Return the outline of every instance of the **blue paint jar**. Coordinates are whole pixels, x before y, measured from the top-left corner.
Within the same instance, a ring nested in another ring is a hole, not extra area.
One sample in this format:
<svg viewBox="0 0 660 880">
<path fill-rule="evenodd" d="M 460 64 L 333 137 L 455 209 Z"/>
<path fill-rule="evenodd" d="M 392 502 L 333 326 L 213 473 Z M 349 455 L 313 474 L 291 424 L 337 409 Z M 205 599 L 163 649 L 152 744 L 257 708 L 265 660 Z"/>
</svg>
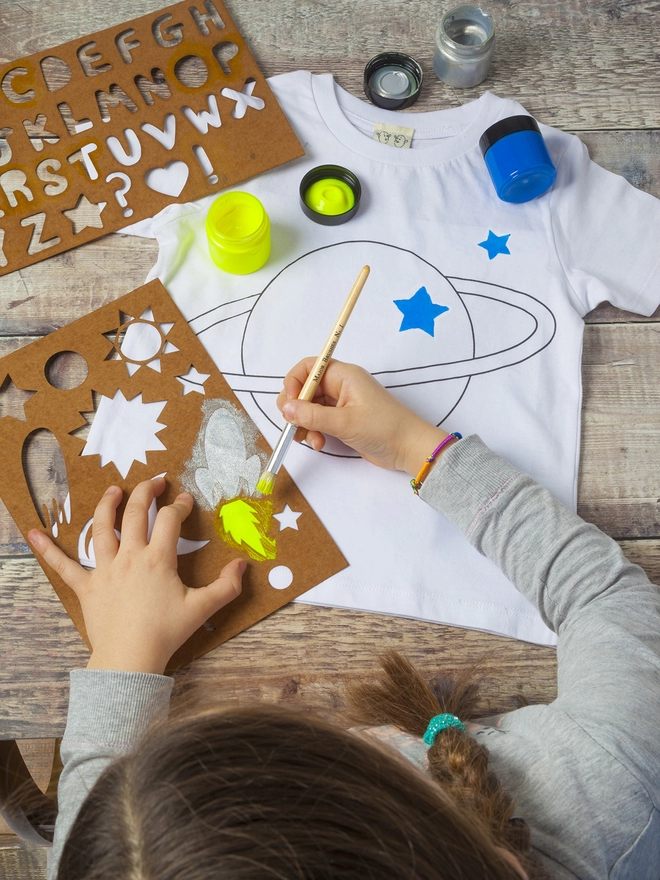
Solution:
<svg viewBox="0 0 660 880">
<path fill-rule="evenodd" d="M 533 117 L 526 115 L 518 115 L 503 119 L 489 127 L 480 138 L 480 146 L 487 167 L 499 198 L 507 202 L 520 203 L 534 199 L 548 190 L 556 180 L 556 170 L 551 159 L 537 123 Z"/>
</svg>

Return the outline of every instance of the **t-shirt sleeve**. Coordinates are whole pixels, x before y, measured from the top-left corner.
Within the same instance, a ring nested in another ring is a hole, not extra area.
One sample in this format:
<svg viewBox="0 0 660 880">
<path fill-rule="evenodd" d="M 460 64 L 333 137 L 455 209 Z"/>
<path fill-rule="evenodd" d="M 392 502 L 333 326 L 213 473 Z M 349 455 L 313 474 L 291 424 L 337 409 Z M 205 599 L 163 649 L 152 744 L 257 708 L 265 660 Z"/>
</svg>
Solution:
<svg viewBox="0 0 660 880">
<path fill-rule="evenodd" d="M 660 588 L 650 583 L 642 568 L 628 561 L 615 541 L 559 503 L 549 491 L 493 453 L 474 435 L 448 447 L 420 489 L 420 497 L 453 522 L 477 550 L 492 560 L 524 595 L 537 607 L 545 622 L 558 633 L 558 697 L 555 707 L 567 713 L 589 736 L 625 764 L 653 795 L 655 804 L 660 803 L 660 702 L 657 698 L 660 675 Z M 585 779 L 592 774 L 588 767 L 584 768 Z"/>
<path fill-rule="evenodd" d="M 644 315 L 652 315 L 660 302 L 660 200 L 634 187 L 624 178 L 600 167 L 590 159 L 585 145 L 576 136 L 570 136 L 568 144 L 557 164 L 557 178 L 550 195 L 551 220 L 556 248 L 566 276 L 585 313 L 606 300 L 619 308 Z"/>
</svg>

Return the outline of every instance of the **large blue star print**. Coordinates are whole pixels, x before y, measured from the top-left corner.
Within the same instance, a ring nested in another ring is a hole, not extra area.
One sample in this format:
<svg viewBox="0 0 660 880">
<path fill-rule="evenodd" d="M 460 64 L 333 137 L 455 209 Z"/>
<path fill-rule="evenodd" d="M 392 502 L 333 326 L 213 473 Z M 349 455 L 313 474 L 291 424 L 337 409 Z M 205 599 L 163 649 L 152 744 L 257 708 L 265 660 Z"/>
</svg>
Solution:
<svg viewBox="0 0 660 880">
<path fill-rule="evenodd" d="M 436 317 L 449 310 L 448 307 L 433 303 L 425 287 L 421 286 L 410 299 L 395 300 L 394 303 L 404 316 L 400 326 L 399 332 L 411 329 L 420 329 L 434 337 L 434 324 Z"/>
<path fill-rule="evenodd" d="M 507 244 L 510 234 L 498 236 L 489 230 L 488 237 L 485 241 L 478 243 L 478 246 L 482 247 L 487 250 L 490 261 L 499 254 L 510 254 Z"/>
</svg>

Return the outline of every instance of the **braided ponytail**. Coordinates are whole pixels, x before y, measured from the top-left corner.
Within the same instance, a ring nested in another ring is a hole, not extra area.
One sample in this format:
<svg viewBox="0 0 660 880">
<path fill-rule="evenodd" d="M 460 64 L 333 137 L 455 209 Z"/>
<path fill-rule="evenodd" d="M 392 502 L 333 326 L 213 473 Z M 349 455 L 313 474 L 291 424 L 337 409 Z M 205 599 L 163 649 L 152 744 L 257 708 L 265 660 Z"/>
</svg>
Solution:
<svg viewBox="0 0 660 880">
<path fill-rule="evenodd" d="M 414 666 L 397 652 L 392 650 L 381 656 L 382 675 L 375 682 L 356 682 L 346 685 L 353 719 L 363 725 L 392 725 L 409 734 L 423 736 L 432 717 L 444 713 L 450 713 L 465 721 L 473 718 L 480 688 L 474 679 L 474 670 L 470 670 L 457 678 L 438 678 L 427 684 Z M 505 792 L 495 774 L 488 769 L 488 750 L 458 726 L 441 730 L 428 750 L 429 773 L 461 807 L 479 819 L 487 828 L 494 842 L 522 857 L 529 855 L 530 838 L 528 827 L 523 820 L 513 818 L 514 804 L 510 796 Z"/>
</svg>

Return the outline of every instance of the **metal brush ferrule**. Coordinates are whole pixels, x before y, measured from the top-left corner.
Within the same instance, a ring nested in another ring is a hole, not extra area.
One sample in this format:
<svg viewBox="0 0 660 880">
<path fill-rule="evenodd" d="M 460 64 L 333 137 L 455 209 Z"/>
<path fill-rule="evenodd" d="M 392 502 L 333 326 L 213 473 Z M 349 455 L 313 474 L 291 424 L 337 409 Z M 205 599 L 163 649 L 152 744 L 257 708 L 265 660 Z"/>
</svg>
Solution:
<svg viewBox="0 0 660 880">
<path fill-rule="evenodd" d="M 297 428 L 295 424 L 287 424 L 281 435 L 277 444 L 274 449 L 270 460 L 267 467 L 267 471 L 273 474 L 277 474 L 283 462 L 289 448 L 294 439 Z"/>
</svg>

